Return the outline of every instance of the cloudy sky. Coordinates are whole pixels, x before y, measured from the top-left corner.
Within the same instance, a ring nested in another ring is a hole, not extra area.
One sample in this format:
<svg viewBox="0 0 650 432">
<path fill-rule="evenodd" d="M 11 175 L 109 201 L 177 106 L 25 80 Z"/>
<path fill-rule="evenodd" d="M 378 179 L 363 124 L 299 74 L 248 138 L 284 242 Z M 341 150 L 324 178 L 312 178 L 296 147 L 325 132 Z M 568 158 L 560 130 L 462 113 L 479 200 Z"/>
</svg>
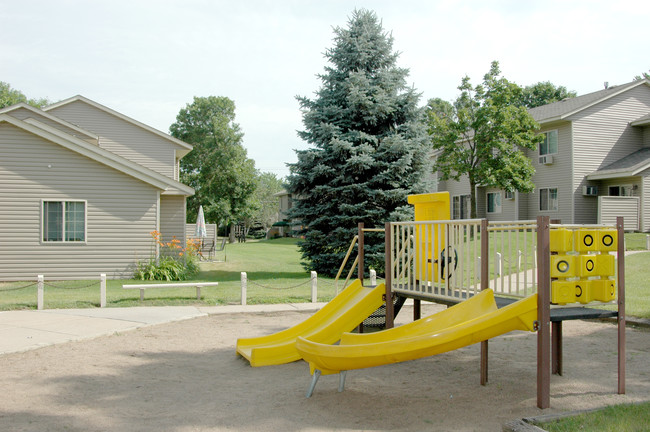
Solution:
<svg viewBox="0 0 650 432">
<path fill-rule="evenodd" d="M 295 149 L 307 148 L 295 133 L 303 127 L 296 95 L 311 97 L 320 85 L 317 76 L 327 64 L 322 54 L 332 45 L 334 27 L 345 27 L 354 8 L 373 9 L 394 38 L 394 49 L 400 52 L 399 66 L 410 69 L 409 81 L 422 95 L 421 103 L 432 97 L 454 100 L 461 78 L 467 74 L 477 84 L 493 60 L 499 60 L 504 77 L 524 86 L 546 80 L 583 94 L 602 89 L 603 83 L 622 84 L 650 69 L 647 41 L 650 5 L 648 0 L 589 1 L 483 0 L 473 1 L 433 0 L 109 0 L 0 0 L 0 79 L 32 98 L 46 97 L 55 102 L 78 93 L 167 133 L 180 109 L 197 96 L 225 96 L 235 100 L 237 119 L 244 133 L 244 144 L 258 169 L 284 176 L 289 173 L 284 163 L 296 161 Z"/>
</svg>

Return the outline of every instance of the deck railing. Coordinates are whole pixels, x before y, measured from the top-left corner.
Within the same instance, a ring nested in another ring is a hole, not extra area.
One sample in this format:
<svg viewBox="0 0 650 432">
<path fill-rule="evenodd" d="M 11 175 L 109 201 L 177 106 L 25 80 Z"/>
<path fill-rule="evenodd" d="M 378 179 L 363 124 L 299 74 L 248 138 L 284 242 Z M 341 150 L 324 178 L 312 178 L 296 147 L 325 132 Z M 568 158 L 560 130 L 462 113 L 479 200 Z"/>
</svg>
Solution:
<svg viewBox="0 0 650 432">
<path fill-rule="evenodd" d="M 496 294 L 518 297 L 524 297 L 536 292 L 536 223 L 529 221 L 505 222 L 487 222 L 480 220 L 454 220 L 452 221 L 396 222 L 390 224 L 390 243 L 389 270 L 392 290 L 397 293 L 416 298 L 455 302 L 469 297 L 481 291 L 481 275 L 487 275 L 487 287 L 492 288 Z"/>
</svg>

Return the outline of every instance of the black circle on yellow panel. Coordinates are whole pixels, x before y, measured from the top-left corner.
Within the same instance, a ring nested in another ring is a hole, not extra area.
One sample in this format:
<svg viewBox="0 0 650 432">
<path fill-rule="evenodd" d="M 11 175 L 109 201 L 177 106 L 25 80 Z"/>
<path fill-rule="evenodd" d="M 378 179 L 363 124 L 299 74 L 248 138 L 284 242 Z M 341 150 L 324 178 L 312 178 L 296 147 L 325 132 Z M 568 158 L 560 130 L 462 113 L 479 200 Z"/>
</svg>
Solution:
<svg viewBox="0 0 650 432">
<path fill-rule="evenodd" d="M 575 286 L 576 290 L 576 297 L 581 297 L 581 296 L 583 292 L 582 287 L 579 285 L 577 285 Z"/>
<path fill-rule="evenodd" d="M 583 237 L 583 242 L 585 246 L 589 247 L 593 245 L 594 240 L 592 235 L 588 234 Z"/>
<path fill-rule="evenodd" d="M 594 270 L 594 266 L 595 266 L 594 262 L 592 259 L 590 259 L 585 262 L 586 270 L 590 272 Z"/>
<path fill-rule="evenodd" d="M 566 273 L 569 269 L 569 264 L 566 260 L 562 260 L 558 262 L 557 262 L 556 266 L 557 270 L 561 273 Z"/>
<path fill-rule="evenodd" d="M 602 241 L 603 245 L 608 247 L 612 245 L 614 240 L 612 236 L 608 234 L 606 234 L 606 235 L 602 237 Z"/>
</svg>

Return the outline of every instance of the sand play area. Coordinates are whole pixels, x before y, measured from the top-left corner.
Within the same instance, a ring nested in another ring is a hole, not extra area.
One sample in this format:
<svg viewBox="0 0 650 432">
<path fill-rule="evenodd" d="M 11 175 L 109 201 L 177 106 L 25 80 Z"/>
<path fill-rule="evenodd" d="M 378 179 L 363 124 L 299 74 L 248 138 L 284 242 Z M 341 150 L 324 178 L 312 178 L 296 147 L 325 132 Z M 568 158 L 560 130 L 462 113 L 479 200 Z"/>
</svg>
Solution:
<svg viewBox="0 0 650 432">
<path fill-rule="evenodd" d="M 575 321 L 564 322 L 564 376 L 552 376 L 550 410 L 536 409 L 536 335 L 532 333 L 511 333 L 491 340 L 489 385 L 479 386 L 479 345 L 475 345 L 434 357 L 387 366 L 348 372 L 345 391 L 338 394 L 338 376 L 322 376 L 311 399 L 304 397 L 310 381 L 308 365 L 302 361 L 280 366 L 251 368 L 247 361 L 235 355 L 236 338 L 269 334 L 303 321 L 309 315 L 301 311 L 263 314 L 244 313 L 209 316 L 143 328 L 80 342 L 72 342 L 0 357 L 0 431 L 12 431 L 278 431 L 500 431 L 504 422 L 517 418 L 604 406 L 608 404 L 650 400 L 650 330 L 627 328 L 627 395 L 617 395 L 616 326 L 610 323 Z M 413 311 L 406 306 L 396 322 L 409 322 Z M 423 304 L 423 315 L 443 307 Z"/>
</svg>

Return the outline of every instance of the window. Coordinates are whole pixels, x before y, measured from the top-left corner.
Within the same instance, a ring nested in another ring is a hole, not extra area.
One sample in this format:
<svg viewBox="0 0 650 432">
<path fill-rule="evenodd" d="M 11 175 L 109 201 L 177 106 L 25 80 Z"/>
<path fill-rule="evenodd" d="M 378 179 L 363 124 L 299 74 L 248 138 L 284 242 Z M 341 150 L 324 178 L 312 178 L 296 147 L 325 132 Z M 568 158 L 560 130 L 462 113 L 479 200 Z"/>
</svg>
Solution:
<svg viewBox="0 0 650 432">
<path fill-rule="evenodd" d="M 539 143 L 539 155 L 542 156 L 546 155 L 557 154 L 558 150 L 558 134 L 557 130 L 553 130 L 545 133 L 543 142 Z"/>
<path fill-rule="evenodd" d="M 501 192 L 491 192 L 487 194 L 487 213 L 501 213 Z"/>
<path fill-rule="evenodd" d="M 540 194 L 540 211 L 558 211 L 558 195 L 557 188 L 543 188 L 539 190 Z"/>
<path fill-rule="evenodd" d="M 515 198 L 514 191 L 509 190 L 505 190 L 504 193 L 504 198 L 507 200 L 511 200 Z"/>
<path fill-rule="evenodd" d="M 452 197 L 452 219 L 468 219 L 472 216 L 470 210 L 471 196 L 470 195 L 461 195 Z"/>
<path fill-rule="evenodd" d="M 43 229 L 43 242 L 84 242 L 86 237 L 85 233 L 86 217 L 86 203 L 82 201 L 43 201 L 42 223 Z"/>
<path fill-rule="evenodd" d="M 615 186 L 609 186 L 608 189 L 608 195 L 611 196 L 633 196 L 633 186 L 631 185 L 619 185 Z"/>
</svg>

